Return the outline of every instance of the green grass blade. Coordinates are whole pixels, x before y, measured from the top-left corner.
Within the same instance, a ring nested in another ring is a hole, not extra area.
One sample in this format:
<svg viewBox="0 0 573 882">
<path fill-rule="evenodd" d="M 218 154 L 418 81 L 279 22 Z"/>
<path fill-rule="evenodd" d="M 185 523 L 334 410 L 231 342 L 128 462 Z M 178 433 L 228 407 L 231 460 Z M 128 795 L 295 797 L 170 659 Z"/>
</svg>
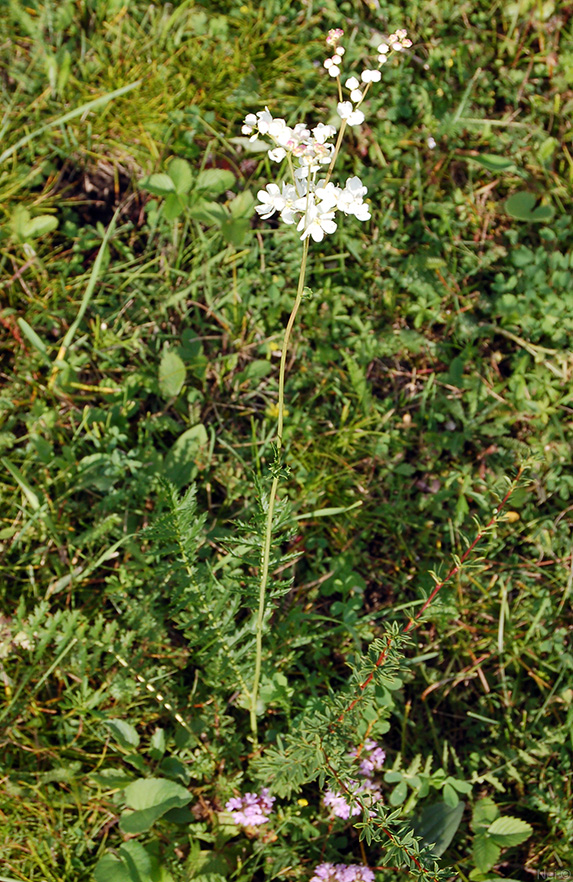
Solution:
<svg viewBox="0 0 573 882">
<path fill-rule="evenodd" d="M 11 157 L 19 148 L 24 146 L 32 141 L 46 131 L 63 124 L 88 112 L 104 106 L 110 101 L 133 90 L 141 85 L 144 80 L 140 79 L 132 83 L 94 99 L 67 113 L 41 126 L 19 140 L 0 154 L 0 164 Z"/>
</svg>

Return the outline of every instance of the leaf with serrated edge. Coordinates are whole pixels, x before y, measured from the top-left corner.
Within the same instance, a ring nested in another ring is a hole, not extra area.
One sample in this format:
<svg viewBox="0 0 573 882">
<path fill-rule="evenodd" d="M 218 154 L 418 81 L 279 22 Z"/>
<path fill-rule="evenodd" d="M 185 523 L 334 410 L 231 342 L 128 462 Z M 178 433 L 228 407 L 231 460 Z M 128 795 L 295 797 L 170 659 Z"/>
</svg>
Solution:
<svg viewBox="0 0 573 882">
<path fill-rule="evenodd" d="M 498 846 L 505 847 L 519 845 L 524 841 L 532 834 L 533 830 L 530 824 L 518 818 L 512 817 L 499 817 L 488 827 L 488 833 Z"/>
<path fill-rule="evenodd" d="M 475 865 L 480 871 L 485 872 L 489 871 L 494 865 L 498 859 L 500 854 L 500 849 L 489 837 L 481 835 L 476 835 L 473 844 L 473 857 Z"/>
</svg>

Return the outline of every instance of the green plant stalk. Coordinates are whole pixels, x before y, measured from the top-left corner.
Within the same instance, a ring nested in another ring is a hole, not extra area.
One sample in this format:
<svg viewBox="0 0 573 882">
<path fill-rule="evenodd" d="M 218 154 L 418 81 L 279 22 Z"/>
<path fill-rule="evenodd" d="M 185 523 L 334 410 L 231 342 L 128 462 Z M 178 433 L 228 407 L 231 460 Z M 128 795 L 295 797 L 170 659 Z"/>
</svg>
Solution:
<svg viewBox="0 0 573 882">
<path fill-rule="evenodd" d="M 258 609 L 256 623 L 256 647 L 253 683 L 250 699 L 250 723 L 254 742 L 257 743 L 257 717 L 256 710 L 260 681 L 262 658 L 263 628 L 266 603 L 266 590 L 268 582 L 274 510 L 280 474 L 280 459 L 283 439 L 284 419 L 284 396 L 286 364 L 289 340 L 303 296 L 309 245 L 308 236 L 304 241 L 296 298 L 285 331 L 280 361 L 277 432 L 275 472 L 270 490 L 264 542 L 261 563 Z"/>
</svg>

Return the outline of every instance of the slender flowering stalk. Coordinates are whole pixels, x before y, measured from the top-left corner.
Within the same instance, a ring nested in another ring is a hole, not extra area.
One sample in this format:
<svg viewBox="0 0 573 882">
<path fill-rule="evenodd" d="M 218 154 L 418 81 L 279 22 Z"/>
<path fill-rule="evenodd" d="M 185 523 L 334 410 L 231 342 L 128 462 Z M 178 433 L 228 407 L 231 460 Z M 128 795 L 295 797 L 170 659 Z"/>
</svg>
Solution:
<svg viewBox="0 0 573 882">
<path fill-rule="evenodd" d="M 248 699 L 253 740 L 257 744 L 257 706 L 262 664 L 263 629 L 266 609 L 266 592 L 269 576 L 274 513 L 281 468 L 284 420 L 284 391 L 288 343 L 303 296 L 310 239 L 318 243 L 337 229 L 339 215 L 353 216 L 360 221 L 370 220 L 370 208 L 364 200 L 367 190 L 358 176 L 348 177 L 343 185 L 331 180 L 346 129 L 361 125 L 365 118 L 362 106 L 370 87 L 381 80 L 380 68 L 392 52 L 399 52 L 411 45 L 404 30 L 397 31 L 378 47 L 378 67 L 362 69 L 359 80 L 354 74 L 342 82 L 341 77 L 346 49 L 341 45 L 342 29 L 332 29 L 327 35 L 326 44 L 333 54 L 324 61 L 324 68 L 330 77 L 336 80 L 338 101 L 336 107 L 340 123 L 338 130 L 332 125 L 320 122 L 310 130 L 304 122 L 289 127 L 284 119 L 273 117 L 268 108 L 246 116 L 241 131 L 253 141 L 264 137 L 270 144 L 267 156 L 276 163 L 285 162 L 286 178 L 271 182 L 258 192 L 257 213 L 264 221 L 278 213 L 283 223 L 296 227 L 303 245 L 300 271 L 295 301 L 286 329 L 281 353 L 276 448 L 261 559 L 258 606 L 255 623 L 256 644 L 253 683 Z"/>
</svg>

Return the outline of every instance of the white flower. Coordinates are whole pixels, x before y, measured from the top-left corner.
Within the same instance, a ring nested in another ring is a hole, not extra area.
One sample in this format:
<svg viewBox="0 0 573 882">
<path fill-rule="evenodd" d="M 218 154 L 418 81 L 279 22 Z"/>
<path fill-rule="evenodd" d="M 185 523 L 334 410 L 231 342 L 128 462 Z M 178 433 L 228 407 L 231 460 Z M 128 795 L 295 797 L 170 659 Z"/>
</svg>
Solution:
<svg viewBox="0 0 573 882">
<path fill-rule="evenodd" d="M 256 115 L 250 112 L 245 118 L 244 123 L 241 130 L 243 134 L 248 135 L 253 135 L 250 139 L 252 142 L 258 138 L 258 131 L 253 134 L 253 131 L 257 126 L 258 121 Z"/>
<path fill-rule="evenodd" d="M 336 134 L 336 130 L 333 126 L 320 123 L 312 130 L 315 140 L 320 144 L 324 144 L 326 140 L 332 137 Z"/>
<path fill-rule="evenodd" d="M 286 206 L 286 201 L 277 184 L 271 183 L 266 185 L 266 189 L 258 191 L 257 196 L 261 204 L 256 206 L 255 209 L 262 219 L 268 219 L 277 211 L 282 211 Z"/>
<path fill-rule="evenodd" d="M 433 149 L 437 146 L 435 139 L 431 136 L 430 135 L 427 139 L 427 144 L 428 148 Z"/>
<path fill-rule="evenodd" d="M 332 182 L 325 183 L 320 181 L 315 188 L 314 193 L 320 204 L 320 209 L 324 211 L 331 211 L 333 208 L 338 207 L 338 202 L 341 191 L 341 189 Z"/>
<path fill-rule="evenodd" d="M 329 46 L 336 47 L 338 43 L 343 36 L 344 32 L 341 28 L 329 29 L 326 39 L 326 44 Z"/>
<path fill-rule="evenodd" d="M 339 56 L 345 55 L 344 54 L 345 52 L 345 48 L 341 46 L 338 46 L 336 50 L 336 54 Z"/>
<path fill-rule="evenodd" d="M 361 74 L 361 79 L 363 83 L 375 82 L 379 82 L 381 78 L 381 74 L 379 70 L 373 69 L 365 69 Z"/>
<path fill-rule="evenodd" d="M 310 137 L 310 131 L 303 123 L 295 124 L 294 130 L 291 130 L 290 138 L 287 144 L 281 141 L 280 143 L 283 143 L 283 146 L 295 146 L 303 142 L 306 142 Z"/>
<path fill-rule="evenodd" d="M 293 132 L 290 128 L 286 126 L 286 121 L 281 118 L 274 118 L 270 123 L 268 128 L 268 132 L 269 136 L 273 138 L 278 140 L 282 134 Z"/>
<path fill-rule="evenodd" d="M 334 65 L 338 65 L 342 62 L 342 58 L 340 54 L 337 52 L 332 56 L 332 60 Z"/>
<path fill-rule="evenodd" d="M 382 54 L 378 56 L 378 60 L 379 64 L 383 64 L 387 62 L 388 58 L 386 55 Z"/>
<path fill-rule="evenodd" d="M 390 48 L 387 44 L 383 42 L 377 47 L 377 51 L 381 54 L 386 54 L 389 52 Z"/>
<path fill-rule="evenodd" d="M 316 242 L 322 241 L 325 233 L 329 234 L 334 232 L 338 226 L 333 219 L 335 215 L 332 211 L 323 212 L 316 205 L 310 204 L 305 215 L 301 218 L 297 227 L 298 232 L 302 231 L 301 240 L 310 237 Z"/>
<path fill-rule="evenodd" d="M 357 78 L 353 76 L 346 80 L 345 86 L 350 90 L 353 90 L 358 88 L 360 84 Z"/>
<path fill-rule="evenodd" d="M 260 134 L 267 134 L 271 125 L 273 121 L 273 117 L 268 110 L 268 108 L 264 108 L 266 109 L 257 113 L 258 122 L 257 123 L 258 129 Z"/>
<path fill-rule="evenodd" d="M 370 218 L 370 213 L 369 206 L 362 201 L 367 192 L 359 177 L 355 176 L 347 179 L 345 188 L 339 192 L 337 203 L 337 208 L 347 214 L 351 214 L 357 217 L 358 220 L 364 221 Z"/>
<path fill-rule="evenodd" d="M 334 64 L 333 65 L 329 67 L 328 72 L 331 77 L 338 77 L 340 74 L 340 68 Z"/>
<path fill-rule="evenodd" d="M 399 52 L 406 48 L 412 47 L 412 41 L 407 38 L 407 31 L 404 29 L 399 29 L 394 33 L 389 35 L 388 40 L 391 49 Z M 378 47 L 378 51 L 384 53 L 384 49 L 380 48 L 387 45 L 386 44 L 382 44 Z"/>
<path fill-rule="evenodd" d="M 270 159 L 276 162 L 280 162 L 287 155 L 287 151 L 282 147 L 277 147 L 268 151 L 268 155 Z"/>
<path fill-rule="evenodd" d="M 350 94 L 350 96 L 351 100 L 355 103 L 357 103 L 361 101 L 363 97 L 363 92 L 359 89 L 353 89 Z"/>
<path fill-rule="evenodd" d="M 297 221 L 296 214 L 297 210 L 294 206 L 299 197 L 299 193 L 294 185 L 282 183 L 282 198 L 284 199 L 285 203 L 280 215 L 284 223 L 293 224 Z M 305 183 L 303 181 L 301 185 L 302 191 L 306 189 Z"/>
<path fill-rule="evenodd" d="M 352 126 L 359 125 L 364 121 L 364 113 L 359 110 L 353 110 L 353 107 L 350 101 L 346 101 L 337 103 L 337 112 L 341 119 L 346 120 L 348 125 Z"/>
<path fill-rule="evenodd" d="M 360 110 L 356 110 L 348 117 L 347 121 L 348 125 L 353 126 L 361 125 L 364 121 L 365 117 L 363 112 Z"/>
<path fill-rule="evenodd" d="M 347 213 L 353 214 L 358 220 L 363 222 L 370 219 L 371 215 L 369 207 L 366 203 L 354 204 L 354 210 Z"/>
</svg>

